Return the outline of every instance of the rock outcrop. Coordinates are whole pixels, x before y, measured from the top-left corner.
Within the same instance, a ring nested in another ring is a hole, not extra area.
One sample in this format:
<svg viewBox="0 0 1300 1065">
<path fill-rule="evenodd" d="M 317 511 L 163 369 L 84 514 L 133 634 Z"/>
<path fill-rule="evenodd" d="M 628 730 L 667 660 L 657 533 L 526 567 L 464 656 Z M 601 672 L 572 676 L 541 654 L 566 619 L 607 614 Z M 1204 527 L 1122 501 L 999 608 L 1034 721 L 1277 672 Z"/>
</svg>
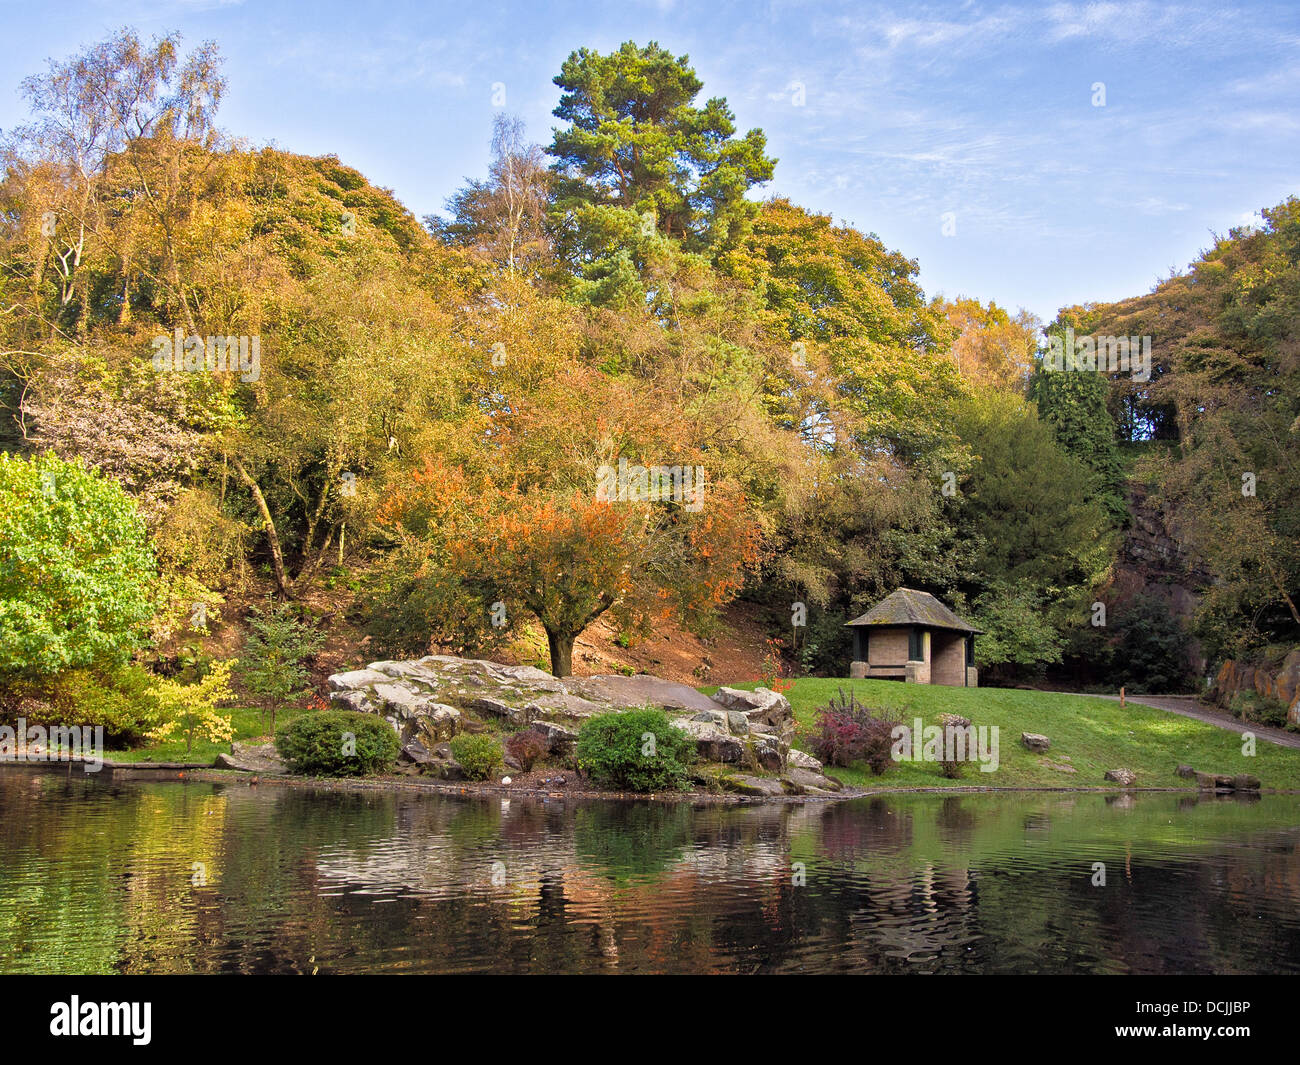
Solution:
<svg viewBox="0 0 1300 1065">
<path fill-rule="evenodd" d="M 1279 667 L 1271 668 L 1265 665 L 1226 660 L 1219 671 L 1214 688 L 1214 698 L 1221 706 L 1228 707 L 1235 695 L 1245 692 L 1253 692 L 1263 697 L 1275 699 L 1287 707 L 1287 722 L 1300 726 L 1300 648 L 1294 648 L 1286 655 Z"/>
<path fill-rule="evenodd" d="M 651 706 L 666 711 L 675 725 L 692 736 L 701 759 L 751 773 L 781 774 L 794 770 L 820 779 L 821 764 L 811 756 L 789 749 L 796 722 L 788 698 L 765 688 L 748 691 L 723 687 L 711 698 L 685 685 L 644 674 L 557 678 L 537 668 L 433 654 L 415 661 L 383 661 L 329 677 L 330 701 L 353 710 L 385 716 L 400 738 L 406 762 L 419 764 L 460 731 L 477 731 L 490 719 L 539 733 L 553 755 L 568 755 L 583 721 L 597 714 Z"/>
</svg>

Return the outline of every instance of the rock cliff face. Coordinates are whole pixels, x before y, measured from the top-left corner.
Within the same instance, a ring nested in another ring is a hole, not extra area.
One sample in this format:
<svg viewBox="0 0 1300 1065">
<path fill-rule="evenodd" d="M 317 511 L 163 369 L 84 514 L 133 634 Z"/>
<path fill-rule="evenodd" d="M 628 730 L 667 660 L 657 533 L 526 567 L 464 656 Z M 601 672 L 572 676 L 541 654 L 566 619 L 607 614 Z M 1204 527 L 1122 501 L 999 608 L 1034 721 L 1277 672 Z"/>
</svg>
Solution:
<svg viewBox="0 0 1300 1065">
<path fill-rule="evenodd" d="M 1177 528 L 1149 498 L 1146 486 L 1130 482 L 1128 496 L 1131 523 L 1125 534 L 1115 567 L 1109 602 L 1121 604 L 1139 595 L 1154 597 L 1164 603 L 1170 613 L 1190 629 L 1192 617 L 1199 606 L 1200 591 L 1209 581 L 1209 576 L 1187 552 Z M 1207 663 L 1198 641 L 1193 639 L 1189 644 L 1188 667 L 1197 677 L 1205 674 Z"/>
<path fill-rule="evenodd" d="M 1229 660 L 1225 661 L 1217 676 L 1214 692 L 1216 701 L 1225 706 L 1229 705 L 1235 695 L 1244 692 L 1255 692 L 1261 696 L 1278 700 L 1288 708 L 1287 721 L 1300 727 L 1300 648 L 1295 648 L 1285 658 L 1280 668 L 1272 669 L 1263 666 Z"/>
<path fill-rule="evenodd" d="M 644 674 L 557 678 L 537 668 L 437 655 L 413 661 L 382 661 L 328 678 L 332 702 L 360 712 L 381 714 L 391 723 L 402 742 L 404 759 L 415 764 L 434 764 L 440 747 L 460 731 L 482 731 L 491 720 L 512 729 L 529 729 L 541 735 L 550 753 L 564 756 L 571 748 L 583 721 L 597 714 L 649 706 L 662 709 L 694 740 L 700 758 L 743 772 L 778 774 L 777 791 L 833 789 L 834 783 L 818 775 L 820 762 L 789 748 L 796 724 L 787 698 L 763 687 L 752 692 L 723 687 L 711 698 L 683 684 Z"/>
</svg>

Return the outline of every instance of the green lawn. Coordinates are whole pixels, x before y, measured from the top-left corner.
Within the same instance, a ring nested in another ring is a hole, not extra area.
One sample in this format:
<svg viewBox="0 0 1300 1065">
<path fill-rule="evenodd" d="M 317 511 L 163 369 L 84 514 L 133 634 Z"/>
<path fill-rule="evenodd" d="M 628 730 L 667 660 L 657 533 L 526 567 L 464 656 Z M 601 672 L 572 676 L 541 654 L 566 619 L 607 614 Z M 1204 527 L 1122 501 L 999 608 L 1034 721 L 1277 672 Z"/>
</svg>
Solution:
<svg viewBox="0 0 1300 1065">
<path fill-rule="evenodd" d="M 939 713 L 953 713 L 968 718 L 973 724 L 999 727 L 999 769 L 982 773 L 977 764 L 966 765 L 961 780 L 946 780 L 934 763 L 899 763 L 879 777 L 860 767 L 831 770 L 844 784 L 908 787 L 961 786 L 1019 787 L 1114 787 L 1103 780 L 1105 770 L 1122 767 L 1135 771 L 1139 787 L 1188 787 L 1190 782 L 1176 775 L 1175 766 L 1186 763 L 1203 772 L 1257 775 L 1265 788 L 1300 789 L 1300 752 L 1257 740 L 1255 757 L 1243 756 L 1240 734 L 1164 711 L 1092 697 L 995 688 L 956 688 L 861 680 L 809 678 L 799 679 L 788 693 L 801 733 L 812 727 L 816 713 L 841 688 L 852 691 L 867 705 L 905 711 L 907 723 L 919 715 L 926 725 L 936 724 Z M 1031 754 L 1019 740 L 1022 732 L 1042 733 L 1052 740 L 1046 755 Z M 1077 771 L 1072 774 L 1048 767 L 1047 762 L 1070 765 Z M 802 736 L 795 746 L 806 747 Z"/>
<path fill-rule="evenodd" d="M 211 764 L 217 755 L 230 749 L 229 743 L 215 743 L 199 740 L 195 742 L 192 751 L 187 751 L 184 737 L 175 737 L 153 745 L 127 750 L 111 750 L 104 753 L 108 761 L 144 763 L 183 762 Z M 235 741 L 270 740 L 270 719 L 268 714 L 264 725 L 261 710 L 256 708 L 233 708 L 231 714 Z M 306 710 L 297 707 L 283 706 L 278 709 L 275 727 L 279 728 Z"/>
</svg>

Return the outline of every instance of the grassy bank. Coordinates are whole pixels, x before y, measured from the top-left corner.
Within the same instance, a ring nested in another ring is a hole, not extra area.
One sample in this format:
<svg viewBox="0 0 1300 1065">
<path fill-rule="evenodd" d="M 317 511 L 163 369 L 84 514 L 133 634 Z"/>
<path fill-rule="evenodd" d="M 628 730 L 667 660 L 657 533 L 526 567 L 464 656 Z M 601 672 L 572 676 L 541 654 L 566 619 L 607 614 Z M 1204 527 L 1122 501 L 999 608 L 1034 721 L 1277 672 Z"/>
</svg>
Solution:
<svg viewBox="0 0 1300 1065">
<path fill-rule="evenodd" d="M 1243 756 L 1240 734 L 1161 710 L 1092 697 L 995 688 L 966 689 L 860 680 L 801 678 L 788 693 L 802 736 L 796 746 L 807 747 L 802 735 L 812 729 L 816 715 L 842 687 L 869 705 L 900 712 L 909 725 L 917 715 L 928 725 L 937 723 L 938 715 L 951 712 L 970 719 L 974 725 L 996 726 L 999 730 L 999 768 L 994 772 L 981 772 L 976 764 L 967 765 L 960 780 L 944 778 L 934 763 L 899 763 L 878 777 L 862 766 L 832 770 L 846 784 L 870 787 L 1109 787 L 1102 777 L 1107 769 L 1125 767 L 1138 774 L 1138 786 L 1186 788 L 1195 784 L 1175 774 L 1175 766 L 1186 763 L 1206 773 L 1248 773 L 1260 778 L 1266 788 L 1300 789 L 1300 751 L 1257 742 L 1255 757 Z M 229 745 L 197 741 L 189 753 L 182 738 L 145 748 L 108 754 L 114 761 L 157 762 L 188 761 L 209 763 Z M 232 714 L 236 740 L 253 740 L 269 732 L 269 723 L 256 708 L 237 708 Z M 1043 733 L 1053 741 L 1047 755 L 1032 754 L 1020 742 L 1021 732 Z M 286 705 L 277 714 L 278 726 L 307 711 Z"/>
<path fill-rule="evenodd" d="M 1243 756 L 1241 734 L 1165 711 L 1093 697 L 996 688 L 956 688 L 858 680 L 810 678 L 797 680 L 788 694 L 802 733 L 813 727 L 816 713 L 843 687 L 868 705 L 903 712 L 907 724 L 919 715 L 927 725 L 936 724 L 940 713 L 953 713 L 970 719 L 972 724 L 999 727 L 999 769 L 985 774 L 974 764 L 966 766 L 961 780 L 948 780 L 933 763 L 901 763 L 877 777 L 862 767 L 833 770 L 847 784 L 870 786 L 1105 787 L 1104 771 L 1122 767 L 1135 771 L 1140 787 L 1188 787 L 1190 782 L 1175 775 L 1176 765 L 1188 764 L 1200 771 L 1231 774 L 1246 773 L 1259 777 L 1265 788 L 1300 789 L 1300 751 L 1257 741 L 1255 757 Z M 1032 754 L 1020 742 L 1021 732 L 1042 733 L 1052 740 L 1047 755 Z M 1052 768 L 1053 764 L 1073 768 L 1074 773 Z"/>
<path fill-rule="evenodd" d="M 229 742 L 215 743 L 204 740 L 195 740 L 192 750 L 187 751 L 185 737 L 177 736 L 155 744 L 132 749 L 105 751 L 105 758 L 115 762 L 136 762 L 147 765 L 152 762 L 187 762 L 211 764 L 219 753 L 230 751 Z M 262 738 L 270 739 L 270 715 L 257 708 L 240 707 L 230 710 L 234 740 L 247 741 Z M 276 725 L 277 729 L 307 710 L 293 706 L 281 706 L 276 713 Z"/>
</svg>

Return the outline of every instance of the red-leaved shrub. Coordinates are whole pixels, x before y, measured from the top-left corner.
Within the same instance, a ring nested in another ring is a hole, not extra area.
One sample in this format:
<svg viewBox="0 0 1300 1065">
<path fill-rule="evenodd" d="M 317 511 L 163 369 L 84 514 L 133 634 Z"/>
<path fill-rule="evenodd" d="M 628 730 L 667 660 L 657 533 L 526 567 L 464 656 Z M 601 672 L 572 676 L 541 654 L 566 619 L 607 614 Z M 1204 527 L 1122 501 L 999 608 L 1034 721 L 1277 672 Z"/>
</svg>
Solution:
<svg viewBox="0 0 1300 1065">
<path fill-rule="evenodd" d="M 893 745 L 892 730 L 902 720 L 881 709 L 869 708 L 859 702 L 851 692 L 847 696 L 840 688 L 838 698 L 832 698 L 828 706 L 818 712 L 810 743 L 813 755 L 826 764 L 847 767 L 857 762 L 865 762 L 873 774 L 880 775 L 892 764 L 891 749 Z"/>
<path fill-rule="evenodd" d="M 537 760 L 547 753 L 547 743 L 539 733 L 530 731 L 521 731 L 511 735 L 504 744 L 505 753 L 517 762 L 522 772 L 528 772 Z"/>
</svg>

